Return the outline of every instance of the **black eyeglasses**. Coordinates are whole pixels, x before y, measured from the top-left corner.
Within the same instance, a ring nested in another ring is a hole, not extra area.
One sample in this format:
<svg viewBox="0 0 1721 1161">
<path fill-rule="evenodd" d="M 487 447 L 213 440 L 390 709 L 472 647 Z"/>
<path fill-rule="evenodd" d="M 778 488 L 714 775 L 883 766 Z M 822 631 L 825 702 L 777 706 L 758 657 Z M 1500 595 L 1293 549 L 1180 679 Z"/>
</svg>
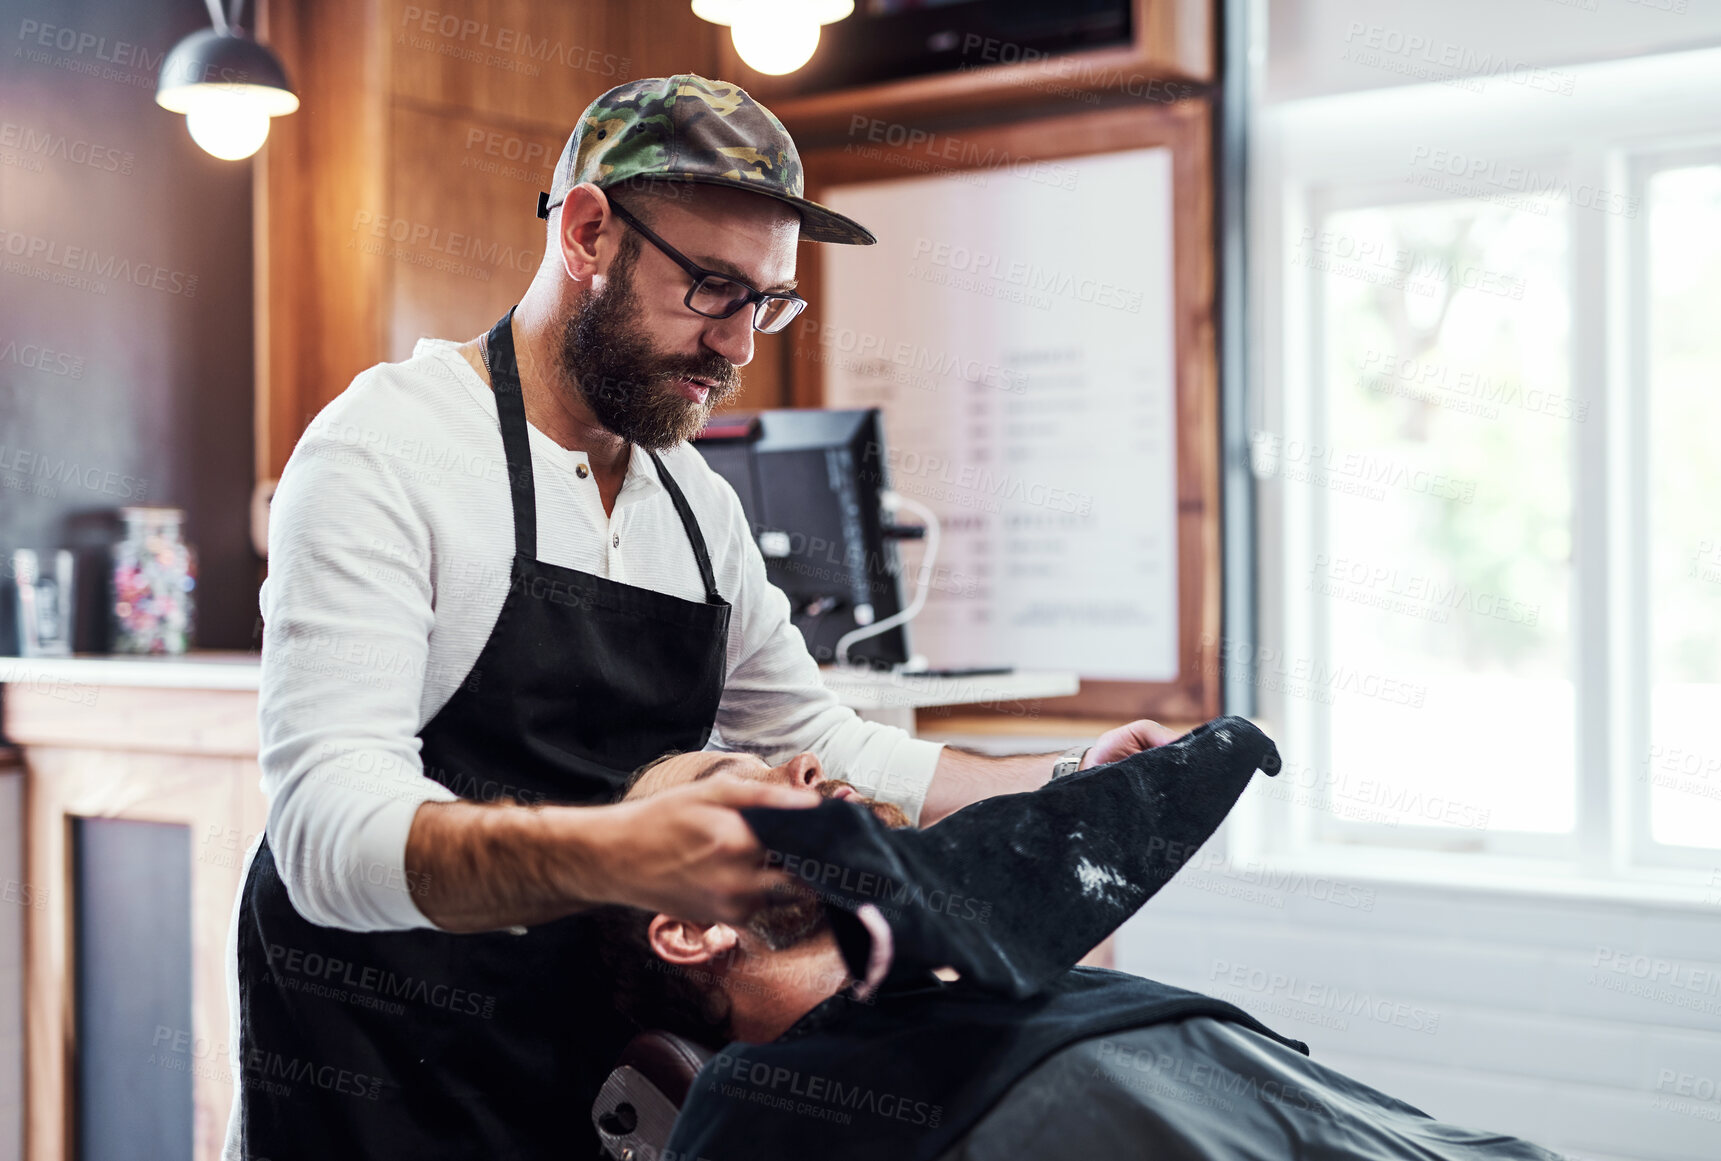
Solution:
<svg viewBox="0 0 1721 1161">
<path fill-rule="evenodd" d="M 754 306 L 753 327 L 761 333 L 777 333 L 784 329 L 807 305 L 807 301 L 792 293 L 763 292 L 732 276 L 698 266 L 670 245 L 610 197 L 609 205 L 619 219 L 638 232 L 686 272 L 693 281 L 685 300 L 686 307 L 702 316 L 719 319 L 730 317 L 745 306 Z"/>
</svg>

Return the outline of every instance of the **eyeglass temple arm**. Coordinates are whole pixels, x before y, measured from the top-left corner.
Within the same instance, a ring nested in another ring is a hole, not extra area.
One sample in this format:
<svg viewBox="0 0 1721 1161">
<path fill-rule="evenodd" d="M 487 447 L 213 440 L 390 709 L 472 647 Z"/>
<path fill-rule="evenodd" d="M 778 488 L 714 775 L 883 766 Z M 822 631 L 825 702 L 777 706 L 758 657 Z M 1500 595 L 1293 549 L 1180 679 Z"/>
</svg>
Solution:
<svg viewBox="0 0 1721 1161">
<path fill-rule="evenodd" d="M 704 270 L 678 253 L 612 198 L 608 199 L 611 210 L 627 224 L 649 239 L 696 281 L 711 274 L 721 274 L 721 272 Z M 793 292 L 774 292 L 762 291 L 728 275 L 722 275 L 749 289 L 750 298 L 734 308 L 739 311 L 745 305 L 756 309 L 767 299 L 776 298 L 805 303 L 805 299 Z M 549 193 L 541 191 L 538 196 L 537 216 L 541 219 L 548 219 L 549 211 L 561 205 L 564 199 L 549 203 Z"/>
</svg>

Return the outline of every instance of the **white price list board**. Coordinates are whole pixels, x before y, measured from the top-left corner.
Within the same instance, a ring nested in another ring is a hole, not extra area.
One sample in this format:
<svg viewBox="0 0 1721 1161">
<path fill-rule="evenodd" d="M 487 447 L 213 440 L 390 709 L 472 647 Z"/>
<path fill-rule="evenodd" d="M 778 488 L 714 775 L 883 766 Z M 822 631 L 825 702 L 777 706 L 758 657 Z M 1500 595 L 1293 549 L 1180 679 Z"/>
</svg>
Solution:
<svg viewBox="0 0 1721 1161">
<path fill-rule="evenodd" d="M 905 599 L 921 580 L 932 583 L 926 607 L 911 627 L 911 644 L 935 665 L 998 665 L 1071 670 L 1095 680 L 1175 681 L 1178 643 L 1171 152 L 1152 147 L 985 173 L 961 173 L 830 187 L 824 201 L 873 229 L 878 246 L 826 246 L 822 320 L 805 353 L 824 362 L 826 406 L 882 408 L 891 484 L 939 513 L 945 533 L 938 561 L 927 575 L 919 544 L 903 545 Z"/>
</svg>

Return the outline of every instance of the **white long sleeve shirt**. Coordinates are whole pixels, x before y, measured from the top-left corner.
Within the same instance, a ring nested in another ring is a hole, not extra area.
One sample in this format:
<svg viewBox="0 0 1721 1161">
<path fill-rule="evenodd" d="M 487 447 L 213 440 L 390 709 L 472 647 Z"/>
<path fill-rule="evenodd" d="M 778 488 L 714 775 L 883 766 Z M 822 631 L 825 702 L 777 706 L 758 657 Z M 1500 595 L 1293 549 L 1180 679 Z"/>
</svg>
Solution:
<svg viewBox="0 0 1721 1161">
<path fill-rule="evenodd" d="M 268 799 L 267 833 L 295 908 L 312 922 L 354 931 L 431 927 L 406 888 L 404 857 L 408 829 L 420 803 L 457 797 L 423 773 L 418 734 L 470 675 L 500 612 L 508 587 L 515 537 L 498 416 L 493 393 L 450 341 L 421 339 L 408 361 L 371 367 L 314 419 L 292 453 L 271 505 L 268 575 L 259 600 L 264 620 L 260 705 L 262 787 Z M 732 605 L 724 689 L 711 746 L 754 752 L 772 763 L 807 749 L 818 755 L 828 775 L 848 779 L 864 792 L 896 803 L 917 821 L 941 746 L 859 718 L 824 687 L 781 591 L 771 585 L 737 497 L 694 449 L 683 444 L 661 455 L 705 533 L 719 590 Z M 699 602 L 705 596 L 686 532 L 647 455 L 635 448 L 612 513 L 605 514 L 585 453 L 567 449 L 530 427 L 540 560 Z M 513 793 L 507 769 L 460 795 L 492 800 Z"/>
</svg>

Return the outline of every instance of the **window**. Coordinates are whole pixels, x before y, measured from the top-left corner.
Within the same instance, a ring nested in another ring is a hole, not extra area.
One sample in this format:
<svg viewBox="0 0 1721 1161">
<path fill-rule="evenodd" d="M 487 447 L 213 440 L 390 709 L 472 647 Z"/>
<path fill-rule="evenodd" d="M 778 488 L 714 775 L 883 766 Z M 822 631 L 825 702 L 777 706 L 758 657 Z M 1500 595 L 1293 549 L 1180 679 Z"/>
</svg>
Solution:
<svg viewBox="0 0 1721 1161">
<path fill-rule="evenodd" d="M 1721 439 L 1721 89 L 1721 56 L 1707 52 L 1594 66 L 1568 96 L 1421 86 L 1279 104 L 1260 118 L 1250 234 L 1258 332 L 1250 456 L 1260 515 L 1258 715 L 1276 726 L 1287 770 L 1261 793 L 1243 840 L 1268 856 L 1317 856 L 1340 843 L 1438 867 L 1460 853 L 1531 874 L 1610 878 L 1655 865 L 1714 870 L 1721 861 Z"/>
<path fill-rule="evenodd" d="M 1645 586 L 1647 601 L 1648 738 L 1636 776 L 1648 791 L 1649 842 L 1656 846 L 1721 847 L 1721 453 L 1721 222 L 1721 149 L 1696 164 L 1678 158 L 1650 159 L 1642 166 L 1646 217 L 1641 235 L 1641 316 L 1645 353 L 1642 376 L 1647 444 Z"/>
</svg>

